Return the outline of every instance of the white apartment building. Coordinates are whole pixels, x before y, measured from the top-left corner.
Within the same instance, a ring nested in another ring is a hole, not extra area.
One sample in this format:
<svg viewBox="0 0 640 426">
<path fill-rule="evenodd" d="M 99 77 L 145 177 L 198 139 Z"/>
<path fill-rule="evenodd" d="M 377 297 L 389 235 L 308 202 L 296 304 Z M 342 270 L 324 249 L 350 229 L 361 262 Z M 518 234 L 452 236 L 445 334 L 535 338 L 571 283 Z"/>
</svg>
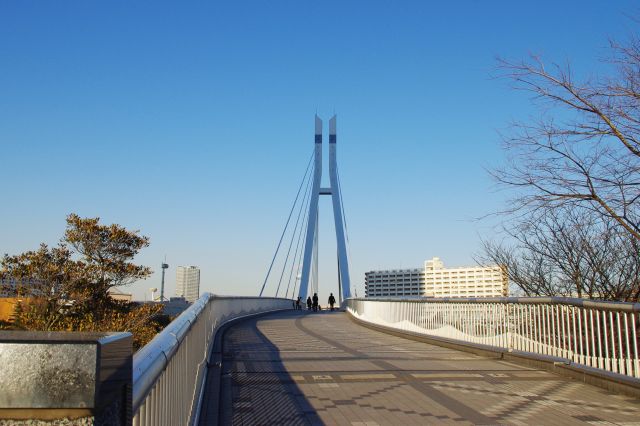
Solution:
<svg viewBox="0 0 640 426">
<path fill-rule="evenodd" d="M 506 270 L 499 266 L 445 268 L 444 264 L 437 256 L 432 259 L 425 261 L 424 268 L 370 271 L 365 273 L 365 297 L 500 297 L 508 295 L 508 281 Z"/>
<path fill-rule="evenodd" d="M 424 270 L 419 268 L 413 269 L 387 270 L 365 272 L 365 297 L 393 297 L 404 296 L 423 297 L 425 288 L 424 283 Z"/>
<path fill-rule="evenodd" d="M 425 293 L 437 298 L 448 297 L 499 297 L 508 296 L 508 277 L 505 269 L 498 265 L 486 267 L 467 267 L 445 268 L 444 264 L 437 256 L 425 262 L 424 272 L 425 282 Z"/>
<path fill-rule="evenodd" d="M 195 266 L 178 266 L 176 272 L 176 297 L 183 297 L 190 303 L 195 302 L 199 297 L 200 273 L 200 269 Z"/>
</svg>

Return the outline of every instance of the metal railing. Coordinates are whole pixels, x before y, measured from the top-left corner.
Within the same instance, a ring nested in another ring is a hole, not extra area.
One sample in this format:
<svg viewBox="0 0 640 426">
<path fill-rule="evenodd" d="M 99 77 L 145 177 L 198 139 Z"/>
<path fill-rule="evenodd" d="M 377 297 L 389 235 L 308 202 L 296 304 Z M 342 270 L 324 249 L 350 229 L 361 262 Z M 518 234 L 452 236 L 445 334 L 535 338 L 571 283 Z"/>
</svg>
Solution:
<svg viewBox="0 0 640 426">
<path fill-rule="evenodd" d="M 487 345 L 510 351 L 521 351 L 553 356 L 578 364 L 632 377 L 640 378 L 640 364 L 638 355 L 639 303 L 606 302 L 566 298 L 481 298 L 473 299 L 446 298 L 440 299 L 405 300 L 391 299 L 347 299 L 347 311 L 357 318 L 366 322 L 405 331 L 477 344 Z"/>
<path fill-rule="evenodd" d="M 133 358 L 133 388 L 132 405 L 134 425 L 183 425 L 192 424 L 197 416 L 199 402 L 201 398 L 208 359 L 216 332 L 221 325 L 233 319 L 267 312 L 292 308 L 292 301 L 287 299 L 248 297 L 235 297 L 217 296 L 206 293 L 169 325 L 150 342 L 136 353 Z"/>
</svg>

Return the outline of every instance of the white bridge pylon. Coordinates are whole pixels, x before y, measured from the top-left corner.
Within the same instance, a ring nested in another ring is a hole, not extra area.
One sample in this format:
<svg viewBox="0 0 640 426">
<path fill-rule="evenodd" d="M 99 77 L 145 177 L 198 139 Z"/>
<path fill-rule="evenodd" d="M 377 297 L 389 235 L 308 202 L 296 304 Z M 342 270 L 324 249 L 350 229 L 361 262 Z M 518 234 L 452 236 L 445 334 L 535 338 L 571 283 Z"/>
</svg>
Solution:
<svg viewBox="0 0 640 426">
<path fill-rule="evenodd" d="M 336 156 L 336 115 L 329 120 L 329 162 L 330 188 L 321 188 L 322 168 L 322 146 L 323 142 L 322 127 L 322 121 L 316 114 L 315 121 L 314 179 L 312 186 L 304 250 L 303 266 L 299 290 L 299 295 L 303 301 L 307 298 L 309 290 L 309 282 L 314 246 L 314 242 L 317 237 L 318 227 L 318 204 L 320 195 L 332 195 L 338 257 L 338 270 L 341 301 L 350 297 L 350 281 L 348 260 L 346 247 L 343 211 L 341 203 Z"/>
</svg>

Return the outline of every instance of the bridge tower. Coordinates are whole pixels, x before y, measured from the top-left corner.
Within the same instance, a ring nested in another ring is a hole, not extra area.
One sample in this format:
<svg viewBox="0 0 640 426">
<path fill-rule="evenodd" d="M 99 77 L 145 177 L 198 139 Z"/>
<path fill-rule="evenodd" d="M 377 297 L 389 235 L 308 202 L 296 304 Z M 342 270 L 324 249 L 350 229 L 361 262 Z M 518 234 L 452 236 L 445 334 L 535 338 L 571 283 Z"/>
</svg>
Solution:
<svg viewBox="0 0 640 426">
<path fill-rule="evenodd" d="M 304 302 L 308 295 L 312 258 L 318 231 L 318 204 L 320 195 L 331 195 L 333 206 L 338 256 L 339 284 L 340 288 L 338 298 L 342 301 L 350 296 L 350 280 L 348 260 L 346 248 L 345 231 L 343 213 L 339 183 L 336 156 L 337 135 L 336 128 L 336 115 L 329 120 L 329 165 L 330 187 L 321 189 L 322 167 L 322 145 L 323 141 L 322 130 L 322 121 L 316 114 L 315 121 L 315 127 L 314 176 L 312 186 L 304 250 L 303 265 L 299 290 L 299 295 Z"/>
</svg>

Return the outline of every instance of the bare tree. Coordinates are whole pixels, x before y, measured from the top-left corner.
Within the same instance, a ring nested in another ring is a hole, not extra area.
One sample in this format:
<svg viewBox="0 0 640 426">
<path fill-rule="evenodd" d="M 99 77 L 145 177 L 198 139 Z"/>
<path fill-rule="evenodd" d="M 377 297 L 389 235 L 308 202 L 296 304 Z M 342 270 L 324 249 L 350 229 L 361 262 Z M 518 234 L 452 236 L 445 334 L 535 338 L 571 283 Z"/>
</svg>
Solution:
<svg viewBox="0 0 640 426">
<path fill-rule="evenodd" d="M 638 201 L 640 197 L 640 43 L 637 37 L 624 44 L 611 43 L 611 58 L 607 61 L 613 70 L 609 76 L 576 81 L 569 65 L 546 67 L 540 58 L 533 56 L 528 61 L 516 62 L 500 60 L 500 69 L 516 88 L 533 93 L 535 100 L 545 107 L 537 122 L 515 123 L 512 131 L 503 138 L 509 156 L 508 165 L 493 173 L 499 182 L 509 187 L 516 187 L 518 192 L 509 211 L 533 212 L 567 206 L 593 211 L 615 222 L 634 238 L 640 242 L 640 213 Z"/>
<path fill-rule="evenodd" d="M 638 301 L 640 294 L 640 242 L 633 238 L 615 222 L 603 217 L 592 211 L 577 209 L 572 204 L 523 217 L 513 226 L 504 228 L 504 232 L 513 243 L 509 244 L 484 241 L 484 253 L 476 260 L 482 264 L 500 264 L 506 266 L 510 283 L 528 296 L 570 296 L 593 299 Z"/>
</svg>

